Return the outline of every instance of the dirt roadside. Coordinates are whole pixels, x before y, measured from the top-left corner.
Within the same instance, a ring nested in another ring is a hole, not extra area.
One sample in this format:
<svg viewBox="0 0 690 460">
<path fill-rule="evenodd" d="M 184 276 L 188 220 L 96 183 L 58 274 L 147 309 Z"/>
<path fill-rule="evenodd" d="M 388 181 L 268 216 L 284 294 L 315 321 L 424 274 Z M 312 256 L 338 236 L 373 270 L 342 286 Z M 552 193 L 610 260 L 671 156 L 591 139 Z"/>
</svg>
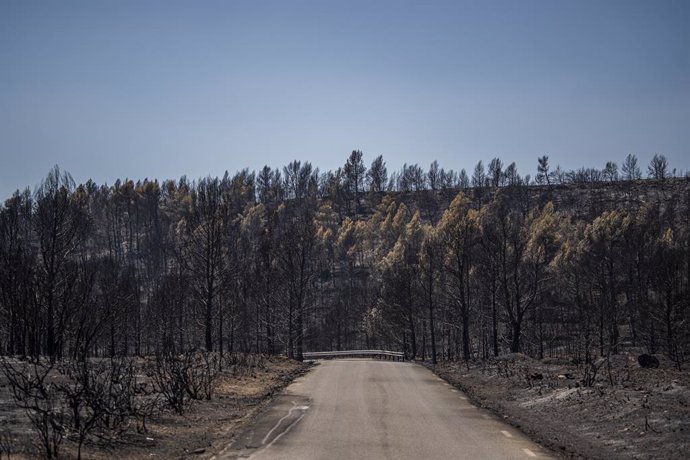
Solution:
<svg viewBox="0 0 690 460">
<path fill-rule="evenodd" d="M 161 412 L 147 423 L 147 433 L 138 433 L 134 430 L 129 430 L 116 440 L 86 442 L 82 452 L 82 458 L 93 459 L 125 458 L 132 459 L 156 458 L 171 459 L 194 458 L 208 458 L 225 447 L 240 430 L 247 424 L 288 385 L 296 378 L 308 372 L 312 365 L 295 361 L 284 357 L 273 356 L 264 360 L 263 366 L 240 376 L 223 375 L 219 379 L 213 400 L 195 402 L 184 415 L 177 415 L 169 411 Z M 0 433 L 11 448 L 11 458 L 15 459 L 39 457 L 33 430 L 24 412 L 14 404 L 7 385 L 0 381 Z M 60 457 L 76 458 L 76 443 L 67 438 L 61 448 Z"/>
<path fill-rule="evenodd" d="M 566 458 L 624 459 L 639 458 L 679 459 L 686 458 L 690 449 L 690 372 L 673 370 L 672 364 L 663 360 L 659 369 L 642 369 L 632 354 L 619 355 L 611 359 L 611 368 L 603 367 L 592 386 L 582 386 L 583 369 L 564 360 L 553 359 L 535 360 L 520 354 L 510 354 L 482 364 L 444 363 L 428 367 L 439 376 L 466 393 L 474 403 L 489 410 L 559 456 Z"/>
</svg>

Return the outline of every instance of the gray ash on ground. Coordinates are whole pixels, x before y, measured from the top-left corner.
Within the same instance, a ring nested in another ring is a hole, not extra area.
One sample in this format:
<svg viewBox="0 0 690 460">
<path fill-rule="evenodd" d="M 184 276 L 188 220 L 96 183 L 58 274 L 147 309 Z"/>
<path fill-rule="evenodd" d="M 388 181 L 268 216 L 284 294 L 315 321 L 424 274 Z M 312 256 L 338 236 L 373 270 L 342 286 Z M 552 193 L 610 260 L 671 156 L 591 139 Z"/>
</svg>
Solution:
<svg viewBox="0 0 690 460">
<path fill-rule="evenodd" d="M 283 357 L 271 356 L 264 359 L 261 366 L 241 373 L 233 372 L 224 373 L 218 380 L 213 399 L 195 402 L 184 415 L 178 415 L 169 410 L 162 410 L 146 423 L 146 432 L 139 432 L 132 427 L 115 438 L 91 439 L 86 443 L 82 452 L 82 458 L 91 459 L 132 458 L 208 458 L 228 444 L 237 432 L 278 393 L 294 379 L 308 371 L 312 366 Z M 12 396 L 10 387 L 0 372 L 0 458 L 5 458 L 8 450 L 13 458 L 41 458 L 41 448 L 37 444 L 38 439 L 24 410 L 18 407 Z M 76 458 L 76 443 L 73 434 L 69 434 L 60 450 L 60 457 Z"/>
<path fill-rule="evenodd" d="M 641 368 L 636 354 L 626 352 L 598 362 L 599 368 L 590 385 L 583 385 L 587 378 L 585 365 L 576 366 L 566 359 L 550 358 L 536 360 L 521 354 L 511 354 L 481 363 L 444 362 L 432 368 L 437 374 L 467 393 L 475 403 L 490 410 L 556 453 L 565 457 L 586 458 L 657 458 L 662 459 L 687 458 L 690 448 L 690 372 L 676 370 L 668 359 L 655 354 L 660 363 L 659 368 Z"/>
</svg>

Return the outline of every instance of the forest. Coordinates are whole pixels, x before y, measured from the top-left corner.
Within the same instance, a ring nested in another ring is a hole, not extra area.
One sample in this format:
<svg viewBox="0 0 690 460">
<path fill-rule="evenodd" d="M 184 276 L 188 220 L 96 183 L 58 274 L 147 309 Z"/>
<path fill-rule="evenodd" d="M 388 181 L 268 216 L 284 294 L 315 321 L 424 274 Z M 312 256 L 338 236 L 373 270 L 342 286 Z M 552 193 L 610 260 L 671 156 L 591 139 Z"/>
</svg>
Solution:
<svg viewBox="0 0 690 460">
<path fill-rule="evenodd" d="M 281 354 L 300 360 L 306 351 L 382 348 L 404 352 L 408 360 L 477 360 L 517 351 L 534 357 L 559 356 L 586 362 L 631 347 L 669 356 L 680 370 L 690 355 L 690 180 L 670 167 L 664 155 L 654 155 L 644 177 L 635 155 L 628 155 L 621 168 L 609 161 L 603 169 L 564 170 L 550 167 L 548 156 L 539 157 L 536 177 L 520 176 L 514 163 L 504 166 L 500 159 L 477 164 L 472 173 L 444 170 L 434 161 L 428 170 L 409 164 L 389 174 L 381 155 L 367 168 L 361 151 L 355 150 L 339 170 L 322 173 L 308 162 L 295 161 L 280 169 L 265 168 L 192 180 L 118 180 L 113 185 L 78 184 L 56 165 L 35 190 L 17 191 L 0 206 L 0 355 L 82 361 L 90 357 L 142 356 L 199 351 Z"/>
</svg>

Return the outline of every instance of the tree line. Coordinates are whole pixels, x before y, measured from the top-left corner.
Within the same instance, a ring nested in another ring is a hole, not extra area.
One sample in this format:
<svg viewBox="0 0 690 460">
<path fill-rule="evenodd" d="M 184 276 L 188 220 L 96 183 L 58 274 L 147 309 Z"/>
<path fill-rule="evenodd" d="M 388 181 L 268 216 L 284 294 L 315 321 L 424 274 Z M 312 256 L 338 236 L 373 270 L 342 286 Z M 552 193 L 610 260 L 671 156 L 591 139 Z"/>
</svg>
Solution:
<svg viewBox="0 0 690 460">
<path fill-rule="evenodd" d="M 471 175 L 446 171 L 434 161 L 428 170 L 406 165 L 389 175 L 381 155 L 366 169 L 361 151 L 353 151 L 341 169 L 321 173 L 308 162 L 293 161 L 281 170 L 265 167 L 256 174 L 245 170 L 219 178 L 119 181 L 110 186 L 88 182 L 78 185 L 56 166 L 35 191 L 17 192 L 0 207 L 0 354 L 82 360 L 92 356 L 127 356 L 190 351 L 281 353 L 299 359 L 306 350 L 385 347 L 405 351 L 408 358 L 445 359 L 487 358 L 505 352 L 568 356 L 587 361 L 631 346 L 668 354 L 680 368 L 690 350 L 688 290 L 690 259 L 687 187 L 663 156 L 656 154 L 648 168 L 649 188 L 670 181 L 685 191 L 685 202 L 648 201 L 631 208 L 613 205 L 594 215 L 576 214 L 554 204 L 568 183 L 616 184 L 642 179 L 636 157 L 629 155 L 620 170 L 611 162 L 602 170 L 587 169 L 565 172 L 550 168 L 547 156 L 539 158 L 536 178 L 520 176 L 514 163 L 504 167 L 499 158 L 491 161 L 486 170 L 480 161 Z M 545 192 L 535 200 L 535 183 Z"/>
</svg>

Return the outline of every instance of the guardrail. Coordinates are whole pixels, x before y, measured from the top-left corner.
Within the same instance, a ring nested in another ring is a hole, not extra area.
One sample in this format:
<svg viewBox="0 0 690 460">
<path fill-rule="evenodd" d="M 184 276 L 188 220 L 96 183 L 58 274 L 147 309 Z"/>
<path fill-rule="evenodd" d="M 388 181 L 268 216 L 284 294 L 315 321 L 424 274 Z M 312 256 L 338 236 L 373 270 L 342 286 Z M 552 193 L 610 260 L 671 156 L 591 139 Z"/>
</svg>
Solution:
<svg viewBox="0 0 690 460">
<path fill-rule="evenodd" d="M 303 353 L 303 358 L 309 360 L 339 358 L 352 358 L 371 357 L 384 359 L 404 361 L 404 354 L 401 352 L 396 352 L 384 350 L 346 350 L 344 351 L 333 351 L 311 352 L 307 352 Z"/>
</svg>

